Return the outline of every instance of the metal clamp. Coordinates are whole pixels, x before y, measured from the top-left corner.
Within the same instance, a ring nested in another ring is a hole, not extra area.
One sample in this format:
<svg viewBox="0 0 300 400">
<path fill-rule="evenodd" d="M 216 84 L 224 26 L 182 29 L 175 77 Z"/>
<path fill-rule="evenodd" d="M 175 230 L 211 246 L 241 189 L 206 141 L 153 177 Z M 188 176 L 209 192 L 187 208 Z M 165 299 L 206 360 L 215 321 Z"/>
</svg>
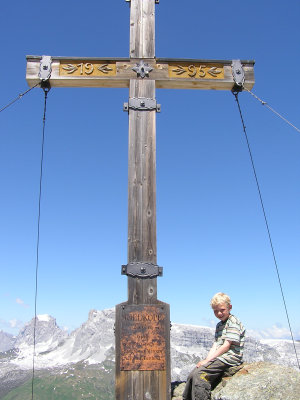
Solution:
<svg viewBox="0 0 300 400">
<path fill-rule="evenodd" d="M 155 0 L 155 3 L 158 4 L 159 4 L 159 1 L 161 0 Z M 131 2 L 131 0 L 124 0 L 127 2 Z"/>
<path fill-rule="evenodd" d="M 159 113 L 161 110 L 161 105 L 156 103 L 156 99 L 146 98 L 129 98 L 129 102 L 128 103 L 124 103 L 123 108 L 123 110 L 129 112 L 129 109 L 141 111 L 150 111 L 154 110 Z"/>
<path fill-rule="evenodd" d="M 42 56 L 41 60 L 40 61 L 39 77 L 42 81 L 46 81 L 50 79 L 52 70 L 52 60 L 51 56 Z"/>
<path fill-rule="evenodd" d="M 42 56 L 40 62 L 39 77 L 41 81 L 40 86 L 45 90 L 49 91 L 50 89 L 50 80 L 52 69 L 52 60 L 51 56 Z"/>
<path fill-rule="evenodd" d="M 121 274 L 136 278 L 154 278 L 158 276 L 162 276 L 163 274 L 163 267 L 160 267 L 154 264 L 141 262 L 133 262 L 126 265 L 122 265 Z"/>
<path fill-rule="evenodd" d="M 232 60 L 232 66 L 231 64 L 232 69 L 232 73 L 234 82 L 235 82 L 234 86 L 233 91 L 241 91 L 243 88 L 244 83 L 245 79 L 245 74 L 240 60 Z"/>
</svg>

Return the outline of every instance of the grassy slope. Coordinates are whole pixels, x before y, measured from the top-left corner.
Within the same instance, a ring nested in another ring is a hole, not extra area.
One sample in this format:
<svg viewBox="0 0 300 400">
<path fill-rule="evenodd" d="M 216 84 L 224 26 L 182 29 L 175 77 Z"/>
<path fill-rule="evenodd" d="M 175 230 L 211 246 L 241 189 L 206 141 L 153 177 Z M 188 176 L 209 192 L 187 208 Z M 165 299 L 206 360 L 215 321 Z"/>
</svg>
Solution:
<svg viewBox="0 0 300 400">
<path fill-rule="evenodd" d="M 107 363 L 95 366 L 89 366 L 82 363 L 70 366 L 69 368 L 59 369 L 46 372 L 42 371 L 38 373 L 34 381 L 34 398 L 40 400 L 46 400 L 57 399 L 62 400 L 83 399 L 110 400 L 114 400 L 114 367 L 112 363 Z M 31 379 L 24 384 L 14 389 L 2 398 L 2 400 L 27 400 L 31 398 Z"/>
</svg>

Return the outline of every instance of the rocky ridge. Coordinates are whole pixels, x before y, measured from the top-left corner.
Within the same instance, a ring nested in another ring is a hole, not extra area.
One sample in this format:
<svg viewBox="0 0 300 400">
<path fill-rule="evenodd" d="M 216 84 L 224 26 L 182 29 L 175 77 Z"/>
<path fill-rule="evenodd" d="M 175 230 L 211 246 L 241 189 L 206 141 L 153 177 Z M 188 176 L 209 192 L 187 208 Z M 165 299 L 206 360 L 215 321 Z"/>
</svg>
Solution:
<svg viewBox="0 0 300 400">
<path fill-rule="evenodd" d="M 245 364 L 241 370 L 232 377 L 223 379 L 219 385 L 212 391 L 211 399 L 216 400 L 300 400 L 300 372 L 290 368 L 263 362 L 257 362 L 259 363 Z M 182 400 L 182 394 L 186 383 L 180 383 L 173 388 L 173 395 L 172 400 Z"/>
</svg>

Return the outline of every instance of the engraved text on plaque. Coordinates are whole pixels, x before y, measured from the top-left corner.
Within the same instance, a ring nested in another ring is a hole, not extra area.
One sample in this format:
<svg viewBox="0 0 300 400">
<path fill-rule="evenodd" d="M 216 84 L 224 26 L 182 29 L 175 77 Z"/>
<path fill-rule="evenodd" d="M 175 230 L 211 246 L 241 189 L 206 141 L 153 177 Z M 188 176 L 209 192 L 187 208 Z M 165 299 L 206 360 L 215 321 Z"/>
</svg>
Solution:
<svg viewBox="0 0 300 400">
<path fill-rule="evenodd" d="M 121 370 L 165 370 L 166 366 L 166 349 L 165 332 L 166 328 L 165 324 L 166 318 L 164 307 L 157 305 L 125 305 L 122 310 L 121 333 Z"/>
</svg>

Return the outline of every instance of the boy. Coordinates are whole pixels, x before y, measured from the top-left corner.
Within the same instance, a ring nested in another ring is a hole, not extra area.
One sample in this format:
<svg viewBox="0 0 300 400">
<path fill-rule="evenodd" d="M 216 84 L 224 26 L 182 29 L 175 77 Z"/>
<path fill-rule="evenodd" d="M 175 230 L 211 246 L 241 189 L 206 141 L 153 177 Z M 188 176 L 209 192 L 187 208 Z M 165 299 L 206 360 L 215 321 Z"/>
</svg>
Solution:
<svg viewBox="0 0 300 400">
<path fill-rule="evenodd" d="M 188 377 L 183 395 L 183 400 L 206 400 L 210 399 L 211 387 L 218 383 L 226 370 L 233 366 L 241 365 L 242 361 L 245 334 L 245 330 L 241 322 L 234 316 L 230 312 L 232 308 L 231 301 L 228 295 L 222 293 L 218 293 L 213 296 L 210 303 L 215 315 L 221 321 L 216 325 L 215 337 L 215 341 L 206 358 L 198 363 Z"/>
</svg>

